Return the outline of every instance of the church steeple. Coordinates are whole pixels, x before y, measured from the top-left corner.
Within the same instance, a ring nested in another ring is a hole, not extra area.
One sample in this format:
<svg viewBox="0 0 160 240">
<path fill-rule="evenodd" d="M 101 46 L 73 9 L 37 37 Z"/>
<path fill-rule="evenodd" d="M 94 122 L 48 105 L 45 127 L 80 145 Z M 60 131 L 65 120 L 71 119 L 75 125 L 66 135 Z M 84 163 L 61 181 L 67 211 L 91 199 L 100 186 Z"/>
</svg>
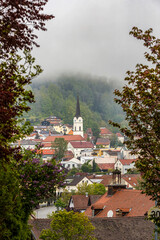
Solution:
<svg viewBox="0 0 160 240">
<path fill-rule="evenodd" d="M 83 138 L 84 133 L 83 135 L 83 118 L 81 116 L 80 111 L 79 96 L 77 96 L 76 112 L 75 116 L 73 120 L 73 135 L 81 135 Z"/>
<path fill-rule="evenodd" d="M 79 97 L 80 96 L 77 96 L 77 100 L 76 111 L 75 117 L 77 118 L 81 117 L 80 110 Z"/>
</svg>

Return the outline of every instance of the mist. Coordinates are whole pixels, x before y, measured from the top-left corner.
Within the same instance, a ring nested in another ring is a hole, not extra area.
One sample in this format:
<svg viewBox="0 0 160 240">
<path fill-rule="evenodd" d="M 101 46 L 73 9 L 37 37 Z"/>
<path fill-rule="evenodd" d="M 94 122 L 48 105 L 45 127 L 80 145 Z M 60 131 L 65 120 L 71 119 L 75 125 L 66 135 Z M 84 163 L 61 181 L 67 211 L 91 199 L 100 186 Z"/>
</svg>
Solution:
<svg viewBox="0 0 160 240">
<path fill-rule="evenodd" d="M 144 56 L 145 49 L 142 42 L 135 39 L 128 34 L 134 25 L 145 31 L 149 28 L 153 28 L 153 33 L 156 37 L 160 37 L 160 29 L 159 25 L 160 21 L 160 1 L 156 0 L 136 0 L 132 1 L 128 0 L 66 0 L 49 0 L 45 10 L 46 13 L 54 14 L 55 18 L 47 23 L 47 27 L 48 31 L 44 32 L 38 32 L 38 43 L 40 44 L 40 48 L 34 48 L 33 54 L 36 58 L 37 63 L 41 65 L 44 70 L 40 78 L 44 80 L 51 79 L 53 80 L 61 74 L 89 74 L 93 76 L 100 76 L 109 79 L 116 79 L 116 81 L 120 81 L 124 79 L 127 70 L 134 70 L 135 65 L 140 62 L 145 63 Z"/>
</svg>

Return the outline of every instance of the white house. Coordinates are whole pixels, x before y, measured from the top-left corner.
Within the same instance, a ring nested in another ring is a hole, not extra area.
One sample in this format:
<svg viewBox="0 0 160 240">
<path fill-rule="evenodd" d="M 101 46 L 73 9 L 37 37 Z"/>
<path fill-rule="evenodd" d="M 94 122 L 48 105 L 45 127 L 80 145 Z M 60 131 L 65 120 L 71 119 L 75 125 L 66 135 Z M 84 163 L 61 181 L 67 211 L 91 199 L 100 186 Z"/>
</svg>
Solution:
<svg viewBox="0 0 160 240">
<path fill-rule="evenodd" d="M 85 150 L 92 150 L 94 146 L 91 142 L 82 141 L 72 142 L 72 141 L 68 143 L 68 148 L 67 146 L 68 150 L 69 150 L 73 152 L 75 158 L 80 157 L 81 157 L 81 152 L 83 152 Z"/>
<path fill-rule="evenodd" d="M 121 159 L 117 160 L 114 166 L 115 170 L 116 168 L 119 169 L 121 172 L 121 174 L 126 174 L 128 169 L 136 168 L 135 167 L 135 163 L 136 159 Z"/>
<path fill-rule="evenodd" d="M 75 159 L 77 158 L 73 158 L 67 161 L 61 161 L 62 166 L 68 169 L 76 168 L 80 168 L 82 165 L 80 161 L 81 160 Z"/>
<path fill-rule="evenodd" d="M 70 192 L 75 191 L 75 192 L 78 191 L 78 186 L 79 186 L 85 183 L 88 184 L 93 184 L 92 181 L 85 176 L 76 176 L 72 177 L 68 177 L 65 182 L 66 183 L 66 187 L 64 188 L 57 188 L 56 191 L 56 195 L 59 196 L 63 193 L 64 190 L 66 190 Z"/>
</svg>

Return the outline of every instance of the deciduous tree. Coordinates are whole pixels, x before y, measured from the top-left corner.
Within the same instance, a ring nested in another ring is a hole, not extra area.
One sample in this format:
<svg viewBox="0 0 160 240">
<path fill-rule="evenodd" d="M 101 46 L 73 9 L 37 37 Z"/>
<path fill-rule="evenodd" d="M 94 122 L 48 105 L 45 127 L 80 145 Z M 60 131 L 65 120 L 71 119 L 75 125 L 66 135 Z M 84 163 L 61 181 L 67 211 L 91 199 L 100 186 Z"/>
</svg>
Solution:
<svg viewBox="0 0 160 240">
<path fill-rule="evenodd" d="M 148 195 L 150 195 L 152 199 L 158 201 L 158 204 L 160 204 L 160 138 L 160 39 L 159 39 L 152 35 L 152 29 L 143 32 L 140 28 L 134 27 L 130 33 L 132 35 L 137 39 L 143 41 L 144 45 L 148 50 L 144 55 L 146 60 L 148 61 L 148 65 L 144 64 L 137 64 L 135 71 L 128 71 L 125 80 L 128 84 L 123 87 L 122 91 L 115 90 L 115 94 L 117 97 L 115 100 L 123 109 L 126 115 L 126 119 L 128 122 L 129 127 L 127 128 L 122 127 L 118 124 L 112 123 L 114 126 L 119 127 L 124 134 L 127 138 L 126 144 L 129 149 L 131 149 L 133 154 L 138 154 L 138 160 L 136 161 L 136 165 L 137 169 L 141 172 L 143 180 L 142 184 L 144 189 L 143 191 Z"/>
<path fill-rule="evenodd" d="M 93 235 L 94 228 L 90 221 L 89 221 L 88 217 L 81 213 L 70 211 L 68 212 L 65 210 L 61 211 L 57 212 L 59 213 L 53 213 L 51 217 L 53 219 L 51 222 L 51 227 L 50 229 L 42 230 L 40 237 L 40 239 L 47 240 L 76 240 L 96 240 L 96 239 Z"/>
<path fill-rule="evenodd" d="M 48 0 L 0 0 L 0 124 L 0 168 L 1 174 L 0 183 L 0 231 L 0 239 L 4 240 L 8 239 L 23 240 L 27 239 L 28 228 L 27 221 L 25 217 L 25 210 L 22 203 L 24 195 L 20 189 L 21 183 L 16 163 L 17 165 L 22 159 L 22 155 L 18 147 L 12 147 L 11 143 L 23 137 L 30 132 L 31 129 L 28 123 L 23 124 L 20 120 L 25 112 L 29 111 L 28 103 L 32 103 L 34 99 L 32 92 L 26 89 L 26 86 L 32 82 L 30 81 L 42 71 L 39 66 L 33 66 L 35 60 L 31 55 L 29 51 L 33 48 L 33 45 L 39 46 L 34 40 L 38 37 L 34 34 L 34 30 L 46 30 L 45 25 L 45 21 L 53 18 L 53 16 L 44 14 L 43 10 Z"/>
</svg>

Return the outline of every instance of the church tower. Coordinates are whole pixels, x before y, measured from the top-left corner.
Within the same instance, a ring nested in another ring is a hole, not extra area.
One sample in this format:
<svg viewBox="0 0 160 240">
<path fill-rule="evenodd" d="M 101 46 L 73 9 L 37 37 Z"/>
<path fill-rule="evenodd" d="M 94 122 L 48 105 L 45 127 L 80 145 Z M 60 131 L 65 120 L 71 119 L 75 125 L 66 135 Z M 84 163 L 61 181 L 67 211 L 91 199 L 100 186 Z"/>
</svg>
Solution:
<svg viewBox="0 0 160 240">
<path fill-rule="evenodd" d="M 81 135 L 82 137 L 84 136 L 83 131 L 83 120 L 80 113 L 80 109 L 79 98 L 77 95 L 77 99 L 76 112 L 75 116 L 73 120 L 73 135 Z"/>
</svg>

